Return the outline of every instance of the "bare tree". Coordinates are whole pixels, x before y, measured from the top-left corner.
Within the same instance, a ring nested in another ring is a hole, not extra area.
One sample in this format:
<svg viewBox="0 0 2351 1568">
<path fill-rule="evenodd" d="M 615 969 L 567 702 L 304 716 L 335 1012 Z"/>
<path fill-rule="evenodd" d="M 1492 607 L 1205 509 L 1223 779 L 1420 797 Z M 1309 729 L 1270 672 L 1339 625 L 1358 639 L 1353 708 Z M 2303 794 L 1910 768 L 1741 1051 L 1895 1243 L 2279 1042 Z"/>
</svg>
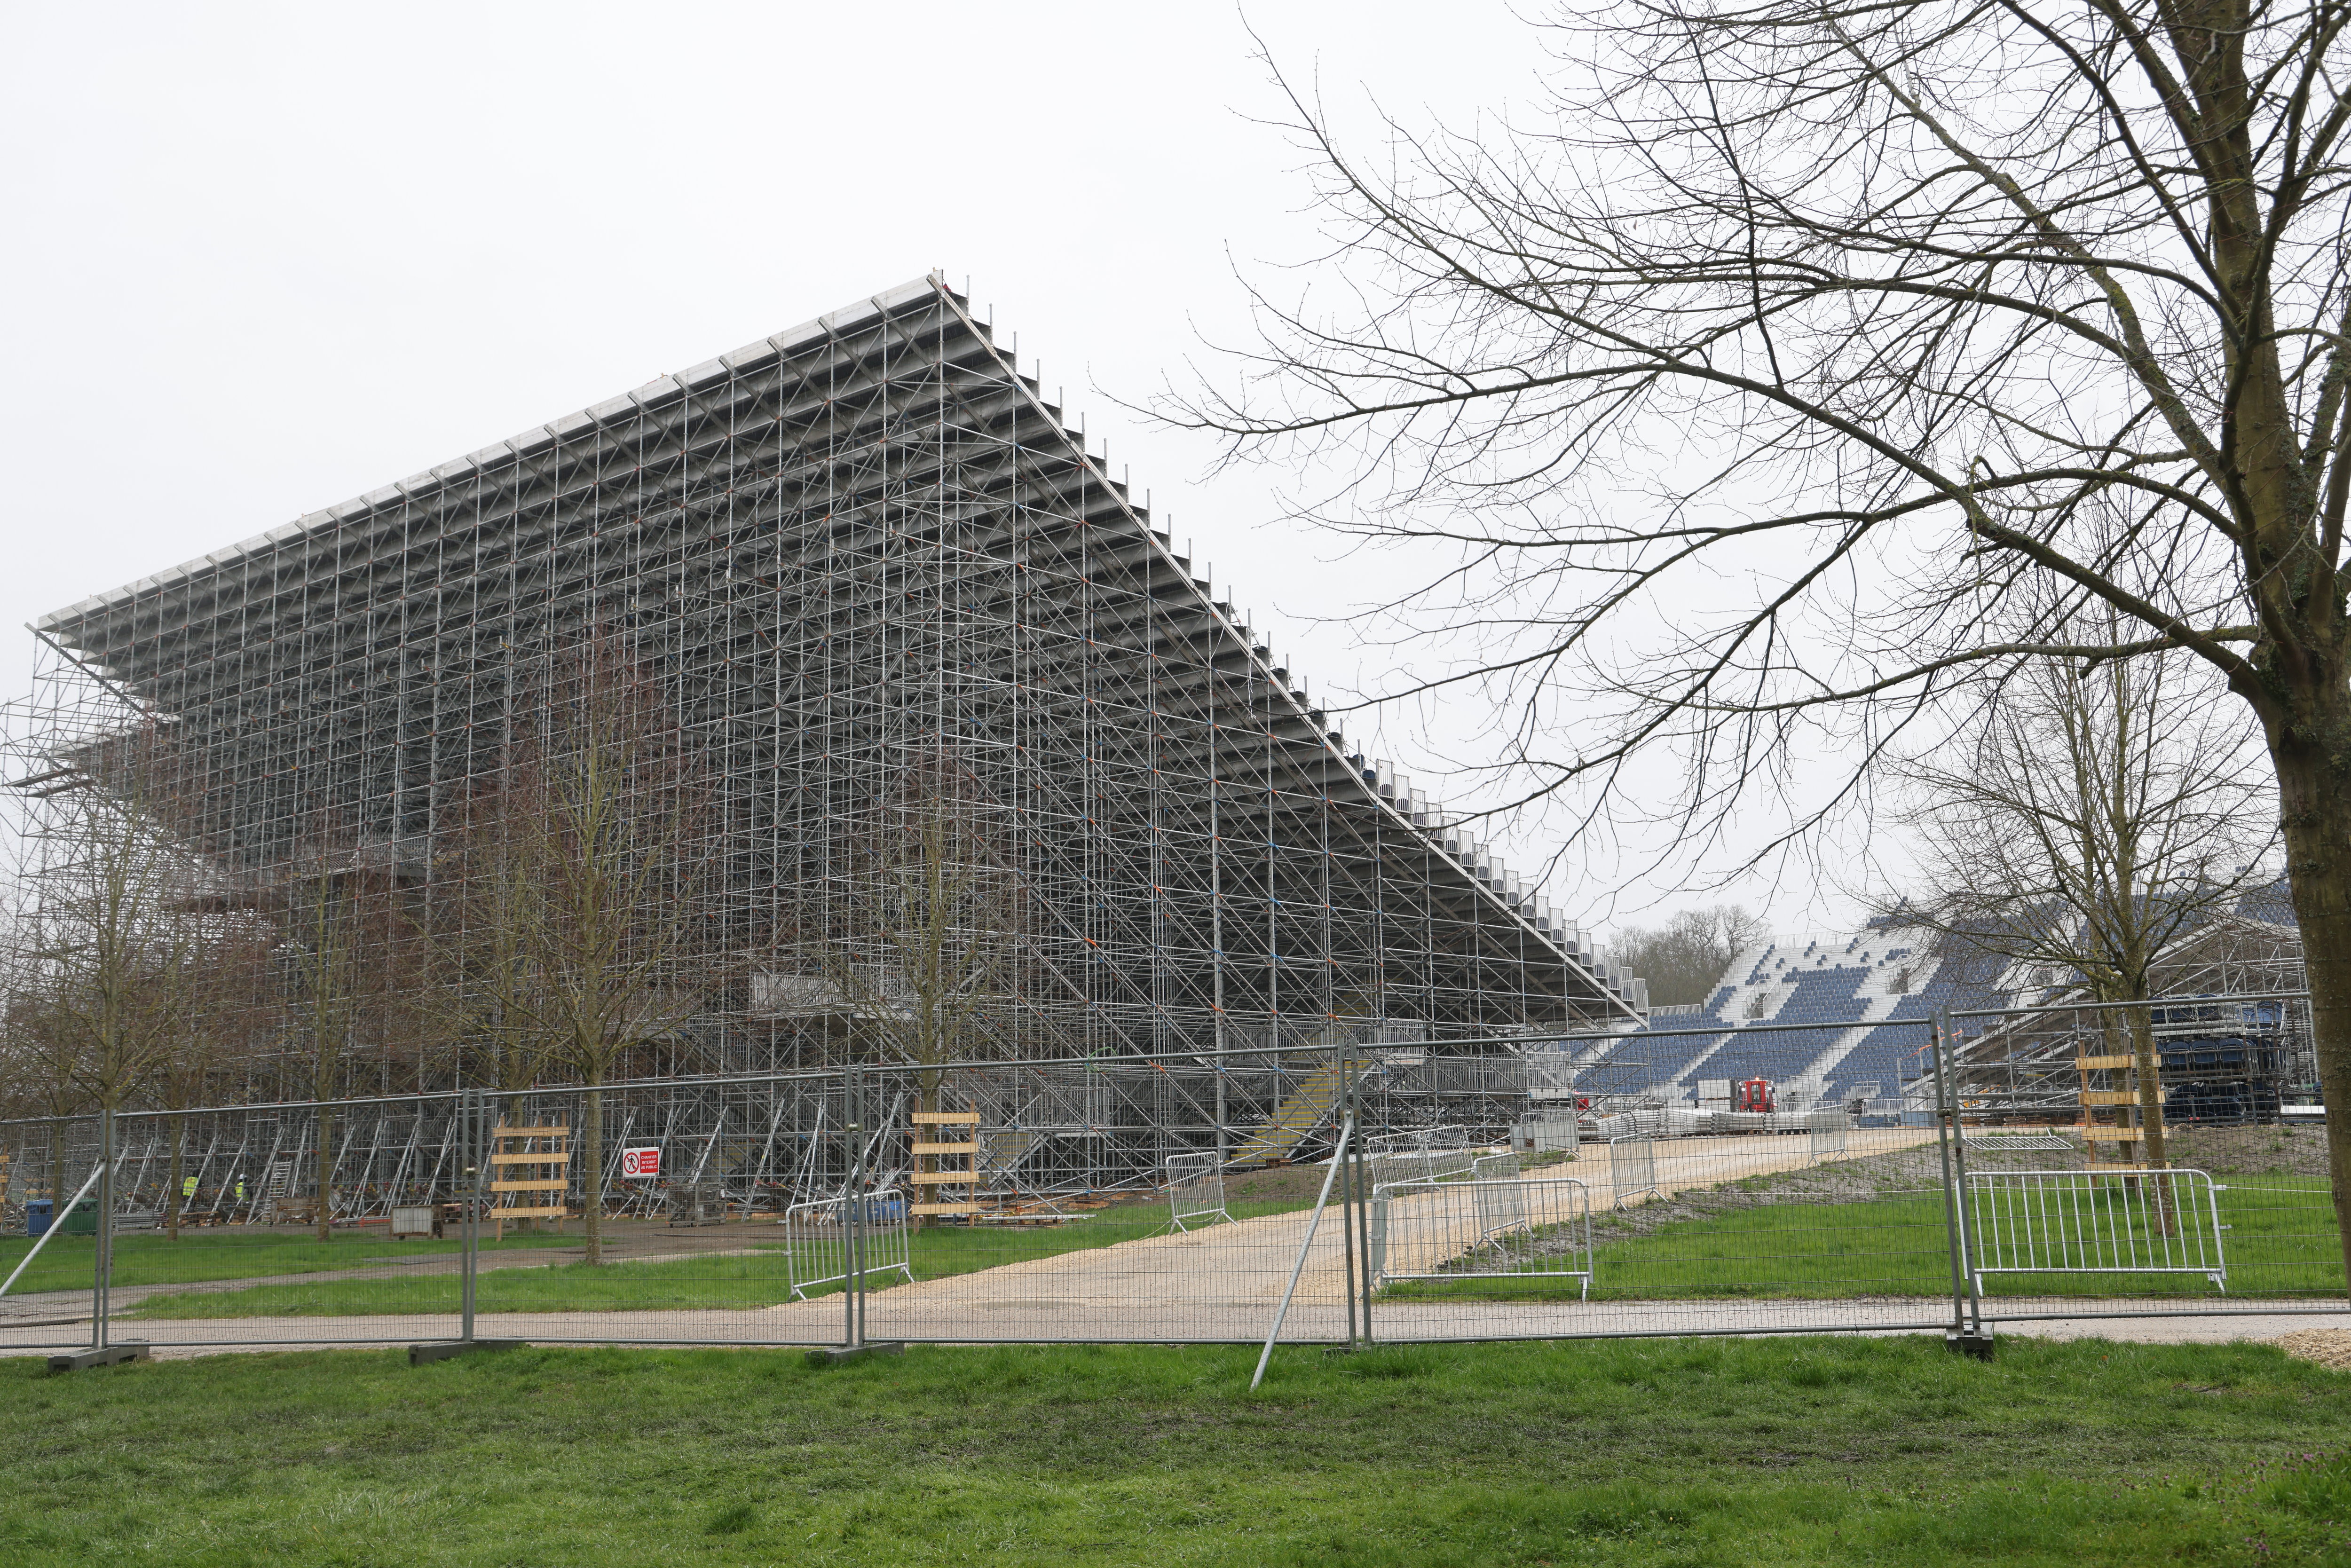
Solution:
<svg viewBox="0 0 2351 1568">
<path fill-rule="evenodd" d="M 1681 911 L 1656 928 L 1627 926 L 1617 932 L 1611 942 L 1614 957 L 1647 979 L 1652 1006 L 1703 1004 L 1736 955 L 1767 935 L 1767 922 L 1734 904 Z"/>
<path fill-rule="evenodd" d="M 544 809 L 534 789 L 524 791 L 502 775 L 500 782 L 472 791 L 454 810 L 455 821 L 436 854 L 424 920 L 426 970 L 420 994 L 429 1027 L 448 1051 L 458 1079 L 512 1092 L 531 1087 L 548 1066 L 554 1043 L 538 1026 L 538 1010 L 522 1004 L 536 985 L 530 932 L 538 923 L 537 902 L 541 895 L 539 859 L 549 846 L 545 834 L 529 825 L 530 815 Z"/>
<path fill-rule="evenodd" d="M 229 1063 L 251 1057 L 256 1046 L 274 1033 L 282 1016 L 277 1003 L 275 946 L 269 927 L 241 909 L 221 909 L 211 913 L 193 953 L 185 987 L 184 1025 L 176 1046 L 162 1062 L 153 1081 L 153 1098 L 166 1112 L 182 1113 L 205 1102 Z M 185 1204 L 185 1114 L 172 1114 L 162 1226 L 168 1239 L 179 1239 Z"/>
<path fill-rule="evenodd" d="M 877 805 L 852 852 L 849 877 L 802 944 L 800 958 L 852 1019 L 852 1032 L 873 1055 L 916 1065 L 917 1110 L 937 1113 L 946 1067 L 1003 1051 L 1019 1037 L 1021 998 L 1033 996 L 1041 967 L 1034 955 L 1028 915 L 1032 904 L 997 826 L 1000 817 L 967 768 L 950 755 L 917 758 Z M 936 1155 L 916 1155 L 917 1173 L 936 1173 Z"/>
<path fill-rule="evenodd" d="M 2271 779 L 2245 715 L 2214 689 L 2218 683 L 2175 654 L 2107 662 L 2085 677 L 2050 663 L 2023 669 L 1977 721 L 1944 748 L 1898 764 L 1904 818 L 1917 848 L 1917 894 L 1881 906 L 1887 918 L 1933 934 L 1947 953 L 2031 967 L 2100 1003 L 2146 1002 L 2155 995 L 2154 968 L 2179 942 L 2237 906 L 2250 888 L 2274 879 L 2263 867 L 2278 837 Z M 2158 1169 L 2168 1164 L 2151 1013 L 2137 1006 L 2110 1016 L 2135 1059 L 2147 1164 Z"/>
<path fill-rule="evenodd" d="M 18 921 L 18 981 L 26 989 L 28 1047 L 47 1058 L 46 1077 L 90 1109 L 121 1110 L 169 1063 L 183 1042 L 203 934 L 202 904 L 209 890 L 202 863 L 172 832 L 175 752 L 156 726 L 144 723 L 78 749 L 46 805 L 38 831 L 40 859 Z"/>
<path fill-rule="evenodd" d="M 346 1072 L 354 1054 L 362 997 L 370 990 L 377 942 L 371 941 L 368 874 L 360 863 L 350 833 L 334 821 L 322 820 L 295 857 L 279 900 L 279 948 L 291 1034 L 302 1042 L 306 1092 L 318 1103 L 313 1124 L 314 1235 L 321 1243 L 332 1240 L 335 1115 L 329 1104 L 346 1089 Z"/>
<path fill-rule="evenodd" d="M 336 1114 L 329 1103 L 369 1087 L 390 1092 L 394 1061 L 413 1058 L 420 1082 L 423 1073 L 423 931 L 415 910 L 422 894 L 408 885 L 395 847 L 354 827 L 349 812 L 327 804 L 317 809 L 265 904 L 279 996 L 275 1019 L 232 1006 L 228 991 L 250 977 L 242 969 L 217 977 L 224 1008 L 215 1026 L 254 1040 L 275 1030 L 297 1052 L 298 1092 L 319 1103 L 313 1125 L 314 1234 L 319 1241 L 332 1240 Z M 261 932 L 240 908 L 224 915 L 219 936 L 225 957 L 242 964 L 263 957 L 250 947 Z M 354 1063 L 370 1064 L 380 1076 L 372 1086 L 352 1077 Z"/>
<path fill-rule="evenodd" d="M 697 740 L 671 714 L 663 686 L 620 633 L 591 630 L 560 646 L 539 673 L 535 711 L 504 758 L 498 791 L 475 813 L 479 833 L 496 848 L 476 848 L 473 868 L 496 885 L 475 891 L 484 918 L 453 956 L 475 1019 L 498 1032 L 509 1080 L 528 1065 L 559 1065 L 586 1087 L 579 1148 L 588 1262 L 602 1261 L 602 1083 L 630 1051 L 674 1033 L 726 982 L 731 967 L 714 905 L 721 866 L 708 819 L 711 788 Z"/>
<path fill-rule="evenodd" d="M 2343 138 L 2351 117 L 2343 0 L 2263 11 L 2234 0 L 1851 4 L 1839 0 L 1634 0 L 1569 15 L 1538 105 L 1468 133 L 1404 134 L 1378 158 L 1356 158 L 1313 104 L 1292 97 L 1332 232 L 1337 297 L 1259 298 L 1265 330 L 1236 385 L 1175 415 L 1230 436 L 1234 453 L 1331 461 L 1345 477 L 1313 515 L 1375 539 L 1449 552 L 1404 607 L 1430 632 L 1478 631 L 1488 641 L 1423 683 L 1483 683 L 1510 714 L 1527 791 L 1608 790 L 1643 752 L 1665 749 L 1687 768 L 1668 816 L 1677 843 L 1698 849 L 1768 803 L 1796 835 L 1861 800 L 1883 750 L 1953 692 L 2044 659 L 2086 667 L 2178 649 L 2210 666 L 2259 725 L 2277 780 L 2294 900 L 2305 943 L 2338 1218 L 2351 1250 L 2351 669 L 2342 545 L 2351 480 L 2351 257 Z M 1991 612 L 2027 582 L 2044 613 L 2021 628 Z M 2076 637 L 2077 612 L 2096 604 L 2126 630 L 2108 640 Z"/>
<path fill-rule="evenodd" d="M 5 1041 L 6 1100 L 14 1113 L 47 1119 L 49 1124 L 48 1198 L 62 1199 L 66 1194 L 57 1186 L 62 1177 L 68 1122 L 88 1113 L 91 1107 L 72 1074 L 73 1054 L 60 1038 L 64 1025 L 31 967 L 28 956 L 12 941 L 8 952 L 11 970 L 4 1019 L 0 1019 L 0 1041 Z"/>
<path fill-rule="evenodd" d="M 12 925 L 7 1008 L 11 1054 L 52 1116 L 51 1196 L 62 1199 L 67 1117 L 124 1109 L 184 1051 L 202 935 L 202 905 L 213 890 L 204 864 L 174 832 L 180 801 L 177 752 L 164 726 L 132 716 L 116 728 L 78 738 L 24 785 L 38 791 L 26 839 L 32 852 L 16 890 L 22 902 Z M 111 1136 L 100 1140 L 100 1161 L 112 1157 Z"/>
</svg>

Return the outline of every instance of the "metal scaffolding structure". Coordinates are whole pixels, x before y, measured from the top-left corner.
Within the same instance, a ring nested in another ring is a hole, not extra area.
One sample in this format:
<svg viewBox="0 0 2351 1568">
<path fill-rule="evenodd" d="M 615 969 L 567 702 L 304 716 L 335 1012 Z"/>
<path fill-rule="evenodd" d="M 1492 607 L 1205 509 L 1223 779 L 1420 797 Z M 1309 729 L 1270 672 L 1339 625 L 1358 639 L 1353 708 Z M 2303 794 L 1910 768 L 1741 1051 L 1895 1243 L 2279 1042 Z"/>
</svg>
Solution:
<svg viewBox="0 0 2351 1568">
<path fill-rule="evenodd" d="M 1044 1129 L 1016 1159 L 1041 1186 L 1098 1186 L 1162 1157 L 1169 1128 L 1241 1157 L 1284 1158 L 1305 1135 L 1278 1133 L 1301 1057 L 1367 1063 L 1402 1124 L 1507 1121 L 1528 1092 L 1517 1040 L 1635 1024 L 1646 989 L 1393 768 L 1354 752 L 1230 602 L 1213 591 L 959 295 L 934 275 L 249 540 L 41 618 L 37 687 L 9 727 L 28 899 L 71 853 L 47 824 L 61 801 L 113 788 L 105 758 L 133 731 L 168 741 L 171 804 L 156 813 L 188 859 L 191 896 L 225 913 L 282 907 L 310 878 L 363 886 L 389 910 L 465 907 L 455 838 L 529 725 L 551 649 L 594 632 L 622 639 L 709 769 L 710 804 L 695 821 L 719 876 L 706 915 L 729 962 L 669 982 L 692 1002 L 676 1027 L 631 1053 L 622 1076 L 645 1081 L 836 1069 L 872 1057 L 871 1011 L 836 965 L 872 964 L 869 847 L 910 779 L 945 773 L 1019 901 L 1020 982 L 984 1010 L 978 1056 L 1123 1061 L 1091 1086 L 1077 1068 L 1039 1079 L 1037 1113 L 999 1109 L 994 1125 Z M 392 998 L 350 1037 L 328 1084 L 315 1048 L 267 1030 L 209 1073 L 204 1097 L 255 1102 L 432 1091 L 488 1082 L 482 1042 Z M 430 1159 L 431 1117 L 353 1130 L 350 1191 L 394 1189 Z M 697 1113 L 695 1135 L 721 1142 L 811 1136 L 821 1107 L 768 1097 Z M 383 993 L 428 983 L 386 964 Z M 774 1171 L 773 1150 L 727 1169 Z"/>
<path fill-rule="evenodd" d="M 1058 1198 L 1155 1186 L 1172 1157 L 1205 1154 L 1220 1168 L 1323 1156 L 1342 1095 L 1342 1071 L 1318 1048 L 1290 1052 L 1241 1052 L 1216 1063 L 1118 1059 L 968 1065 L 946 1071 L 942 1100 L 975 1115 L 977 1193 L 991 1214 L 1021 1214 Z M 679 1192 L 700 1193 L 726 1216 L 780 1215 L 789 1205 L 837 1196 L 854 1162 L 844 1129 L 858 1125 L 868 1179 L 885 1187 L 913 1169 L 918 1088 L 907 1073 L 846 1069 L 818 1072 L 638 1082 L 607 1087 L 601 1188 L 608 1214 L 661 1219 Z M 336 1225 L 383 1219 L 397 1206 L 455 1201 L 462 1189 L 461 1094 L 444 1091 L 318 1104 L 261 1103 L 126 1113 L 119 1124 L 117 1195 L 141 1225 L 162 1215 L 172 1180 L 193 1184 L 181 1210 L 189 1225 L 315 1223 L 319 1187 L 315 1155 L 322 1113 L 328 1121 L 327 1207 Z M 1525 1064 L 1513 1054 L 1456 1055 L 1377 1049 L 1350 1055 L 1355 1104 L 1367 1123 L 1393 1128 L 1395 1144 L 1492 1142 L 1527 1103 Z M 0 1155 L 14 1176 L 0 1208 L 75 1185 L 98 1156 L 94 1143 L 52 1152 L 57 1123 L 0 1122 Z M 517 1126 L 576 1115 L 578 1089 L 492 1095 L 495 1116 Z M 623 1151 L 647 1145 L 662 1150 L 660 1182 L 628 1180 Z M 585 1202 L 585 1171 L 571 1171 L 565 1202 Z"/>
<path fill-rule="evenodd" d="M 2174 945 L 2154 966 L 2150 978 L 2158 1000 L 2147 1011 L 2167 1124 L 2275 1122 L 2284 1104 L 2317 1098 L 2317 1078 L 2300 941 L 2294 927 L 2247 913 L 2231 913 L 2212 919 Z M 2121 1012 L 2091 1005 L 2069 988 L 2048 988 L 2039 1010 L 2021 1008 L 2015 1018 L 1976 1022 L 1960 1038 L 1953 1064 L 1965 1109 L 1989 1124 L 2056 1124 L 2136 1129 L 2139 1092 Z"/>
</svg>

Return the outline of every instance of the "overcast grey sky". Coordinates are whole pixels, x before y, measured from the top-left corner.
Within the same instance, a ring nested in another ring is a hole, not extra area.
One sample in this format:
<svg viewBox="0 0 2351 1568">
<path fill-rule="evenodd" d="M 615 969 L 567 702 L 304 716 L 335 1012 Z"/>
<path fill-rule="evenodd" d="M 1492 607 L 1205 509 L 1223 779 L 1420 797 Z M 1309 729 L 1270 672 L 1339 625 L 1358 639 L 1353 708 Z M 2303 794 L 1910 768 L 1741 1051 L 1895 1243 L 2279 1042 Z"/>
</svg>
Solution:
<svg viewBox="0 0 2351 1568">
<path fill-rule="evenodd" d="M 1376 677 L 1389 658 L 1327 622 L 1382 587 L 1322 541 L 1280 526 L 1274 475 L 1204 476 L 1211 449 L 1119 411 L 1244 326 L 1233 269 L 1301 259 L 1316 248 L 1296 151 L 1260 123 L 1279 107 L 1249 33 L 1357 121 L 1369 97 L 1405 114 L 1459 118 L 1528 91 L 1539 62 L 1529 31 L 1504 5 L 1257 0 L 1247 7 L 1000 5 L 569 4 L 7 5 L 0 110 L 6 120 L 5 422 L 15 457 L 0 620 L 6 627 L 420 470 L 939 267 L 962 282 L 1077 413 L 1318 693 Z M 0 693 L 25 688 L 30 635 L 0 634 Z M 1784 924 L 1820 918 L 1798 892 L 1770 900 Z M 1605 886 L 1551 886 L 1590 920 Z M 1675 904 L 1670 890 L 1634 887 L 1629 904 Z"/>
</svg>

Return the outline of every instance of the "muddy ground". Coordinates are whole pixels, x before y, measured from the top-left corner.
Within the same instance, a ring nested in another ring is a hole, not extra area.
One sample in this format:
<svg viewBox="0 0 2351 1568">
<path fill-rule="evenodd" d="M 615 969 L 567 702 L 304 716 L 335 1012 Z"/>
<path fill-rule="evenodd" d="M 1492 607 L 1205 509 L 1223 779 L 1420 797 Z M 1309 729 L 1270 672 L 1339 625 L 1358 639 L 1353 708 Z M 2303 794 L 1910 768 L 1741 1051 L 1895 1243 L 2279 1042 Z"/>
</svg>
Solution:
<svg viewBox="0 0 2351 1568">
<path fill-rule="evenodd" d="M 2186 1126 L 2171 1128 L 2168 1134 L 2169 1163 L 2175 1166 L 2204 1170 L 2219 1175 L 2284 1175 L 2325 1176 L 2327 1173 L 2325 1129 L 2310 1127 L 2246 1126 Z"/>
</svg>

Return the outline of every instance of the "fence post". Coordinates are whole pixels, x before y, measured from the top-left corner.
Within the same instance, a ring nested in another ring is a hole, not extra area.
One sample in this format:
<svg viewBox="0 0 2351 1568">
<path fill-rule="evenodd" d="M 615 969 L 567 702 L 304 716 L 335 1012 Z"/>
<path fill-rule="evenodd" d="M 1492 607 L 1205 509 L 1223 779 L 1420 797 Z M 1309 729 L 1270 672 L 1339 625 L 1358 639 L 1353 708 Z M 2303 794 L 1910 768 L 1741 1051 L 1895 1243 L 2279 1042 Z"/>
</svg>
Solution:
<svg viewBox="0 0 2351 1568">
<path fill-rule="evenodd" d="M 471 1343 L 475 1341 L 481 1208 L 485 1193 L 488 1124 L 485 1093 L 479 1089 L 468 1089 L 462 1093 L 458 1107 L 461 1174 L 459 1187 L 460 1202 L 461 1343 Z"/>
<path fill-rule="evenodd" d="M 1335 1144 L 1332 1158 L 1339 1169 L 1342 1207 L 1341 1218 L 1345 1278 L 1347 1343 L 1351 1349 L 1358 1343 L 1357 1290 L 1357 1249 L 1355 1227 L 1355 1181 L 1359 1172 L 1350 1159 L 1350 1145 Z M 1339 1114 L 1350 1123 L 1354 1123 L 1355 1108 L 1352 1069 L 1343 1042 L 1339 1048 L 1340 1092 L 1334 1103 Z"/>
<path fill-rule="evenodd" d="M 1991 1340 L 1983 1332 L 1972 1267 L 1963 1135 L 1956 1082 L 1949 1059 L 1951 1038 L 1948 1015 L 1938 1009 L 1931 1027 L 1930 1053 L 1937 1094 L 1938 1131 L 1946 1187 L 1947 1221 L 1953 1273 L 1954 1327 L 1947 1335 L 1948 1347 L 1981 1359 L 1991 1358 Z"/>
<path fill-rule="evenodd" d="M 853 1290 L 854 1310 L 852 1348 L 863 1346 L 865 1323 L 864 1236 L 868 1197 L 866 1192 L 866 1141 L 860 1128 L 855 1145 L 855 1163 L 852 1194 L 849 1261 Z"/>
<path fill-rule="evenodd" d="M 1982 1327 L 1979 1278 L 1975 1267 L 1975 1239 L 1961 1110 L 1951 1049 L 1954 1038 L 1948 1011 L 1938 1012 L 1939 1030 L 1948 1048 L 1943 1054 L 1943 1071 L 1949 1081 L 1953 1111 L 1952 1150 L 1958 1180 L 1957 1192 L 1960 1248 L 1969 1297 L 1970 1333 L 1988 1346 Z"/>
<path fill-rule="evenodd" d="M 862 1166 L 862 1124 L 854 1120 L 844 1122 L 844 1177 L 841 1216 L 844 1228 L 843 1252 L 844 1350 L 853 1348 L 857 1342 L 856 1216 L 855 1168 Z M 844 1101 L 850 1103 L 850 1115 L 859 1114 L 844 1086 Z"/>
<path fill-rule="evenodd" d="M 111 1107 L 102 1107 L 99 1113 L 100 1166 L 93 1278 L 92 1349 L 104 1349 L 108 1346 L 113 1207 L 115 1197 L 113 1148 L 115 1134 L 114 1113 Z"/>
<path fill-rule="evenodd" d="M 1358 1075 L 1352 1113 L 1360 1134 L 1352 1142 L 1351 1157 L 1357 1200 L 1358 1250 L 1362 1262 L 1363 1303 L 1362 1321 L 1363 1341 L 1367 1346 L 1373 1340 L 1372 1313 L 1373 1280 L 1369 1227 L 1370 1187 L 1364 1162 L 1364 1139 L 1359 1130 L 1364 1125 L 1361 1079 Z"/>
<path fill-rule="evenodd" d="M 1941 1031 L 1939 1018 L 1930 1028 L 1928 1051 L 1946 1215 L 1953 1320 L 1949 1333 L 1955 1338 L 1965 1332 L 1963 1268 L 1950 1144 L 1953 1127 L 1953 1113 L 1945 1086 L 1941 1065 Z"/>
</svg>

